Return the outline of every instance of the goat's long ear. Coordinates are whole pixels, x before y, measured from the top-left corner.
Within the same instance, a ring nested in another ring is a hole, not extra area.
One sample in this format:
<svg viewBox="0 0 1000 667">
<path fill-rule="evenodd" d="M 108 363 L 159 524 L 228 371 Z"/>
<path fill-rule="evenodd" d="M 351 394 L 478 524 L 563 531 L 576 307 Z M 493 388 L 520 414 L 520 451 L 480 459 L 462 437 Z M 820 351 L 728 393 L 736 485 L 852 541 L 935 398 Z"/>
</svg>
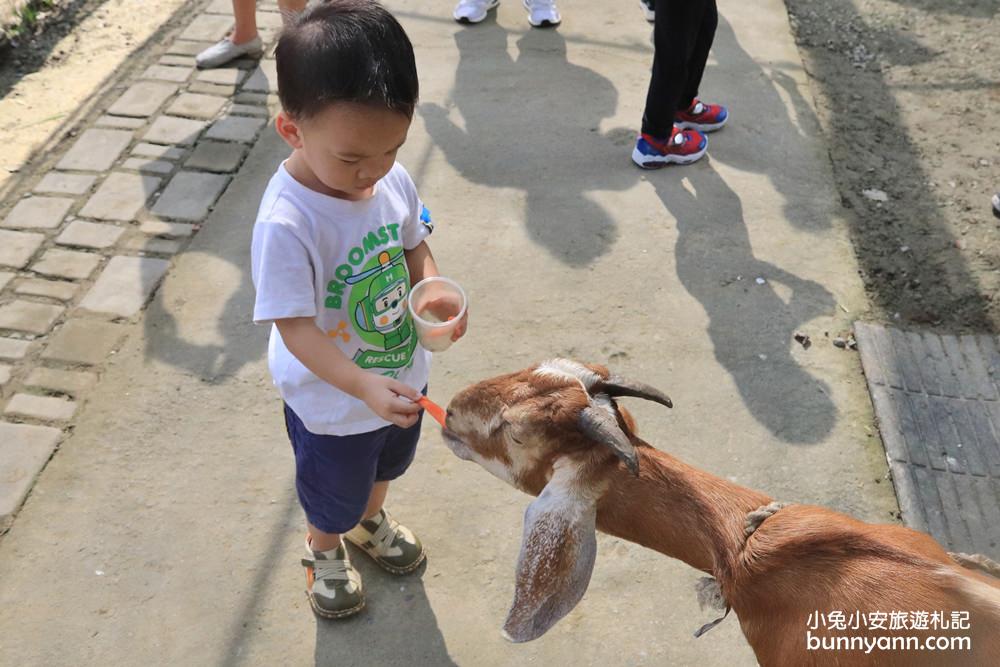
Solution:
<svg viewBox="0 0 1000 667">
<path fill-rule="evenodd" d="M 594 501 L 574 494 L 563 484 L 552 480 L 526 510 L 523 537 L 516 575 L 515 596 L 503 628 L 504 636 L 511 641 L 520 643 L 538 638 L 575 607 L 588 587 L 596 556 L 595 516 L 596 508 Z"/>
<path fill-rule="evenodd" d="M 582 432 L 592 440 L 598 443 L 609 447 L 622 461 L 633 475 L 638 475 L 638 455 L 632 442 L 619 425 L 615 411 L 611 404 L 611 400 L 605 395 L 598 395 L 591 398 L 590 404 L 580 412 L 579 421 L 579 426 Z"/>
</svg>

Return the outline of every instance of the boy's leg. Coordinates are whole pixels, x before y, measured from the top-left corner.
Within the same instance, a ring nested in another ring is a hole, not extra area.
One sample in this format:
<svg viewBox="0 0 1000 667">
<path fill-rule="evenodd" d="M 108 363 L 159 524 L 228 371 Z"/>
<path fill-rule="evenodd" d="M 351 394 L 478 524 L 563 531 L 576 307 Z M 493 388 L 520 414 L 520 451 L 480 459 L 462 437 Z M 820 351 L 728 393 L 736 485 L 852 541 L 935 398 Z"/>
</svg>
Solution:
<svg viewBox="0 0 1000 667">
<path fill-rule="evenodd" d="M 370 556 L 384 569 L 395 574 L 404 574 L 416 570 L 425 559 L 425 551 L 419 539 L 407 528 L 399 524 L 383 507 L 390 481 L 402 475 L 412 462 L 419 437 L 422 419 L 422 412 L 416 423 L 407 430 L 392 426 L 379 458 L 375 483 L 370 494 L 364 517 L 355 528 L 345 534 L 344 538 L 360 548 Z"/>
<path fill-rule="evenodd" d="M 375 480 L 379 454 L 383 448 L 388 429 L 350 436 L 334 436 L 311 433 L 287 404 L 285 410 L 286 428 L 295 454 L 297 495 L 307 518 L 309 530 L 306 540 L 306 555 L 302 562 L 306 569 L 309 600 L 316 614 L 328 618 L 339 618 L 355 614 L 364 607 L 364 598 L 360 574 L 352 567 L 346 547 L 341 540 L 341 535 L 363 519 Z"/>
<path fill-rule="evenodd" d="M 342 544 L 341 534 L 323 532 L 307 520 L 309 534 L 308 538 L 310 546 L 314 551 L 329 551 L 335 549 Z"/>
<path fill-rule="evenodd" d="M 355 527 L 343 535 L 343 539 L 350 542 L 371 557 L 379 566 L 393 574 L 401 575 L 410 573 L 419 568 L 426 558 L 426 552 L 419 538 L 408 528 L 397 522 L 387 510 L 378 503 L 372 502 L 374 510 Z"/>
<path fill-rule="evenodd" d="M 383 506 L 389 487 L 389 481 L 377 481 L 374 485 L 364 514 L 364 518 L 369 518 L 379 513 Z"/>
<path fill-rule="evenodd" d="M 324 532 L 307 520 L 308 534 L 307 538 L 310 548 L 314 551 L 332 551 L 343 544 L 342 534 Z M 370 519 L 379 514 L 382 509 L 387 494 L 389 481 L 382 481 L 374 484 L 361 520 Z"/>
</svg>

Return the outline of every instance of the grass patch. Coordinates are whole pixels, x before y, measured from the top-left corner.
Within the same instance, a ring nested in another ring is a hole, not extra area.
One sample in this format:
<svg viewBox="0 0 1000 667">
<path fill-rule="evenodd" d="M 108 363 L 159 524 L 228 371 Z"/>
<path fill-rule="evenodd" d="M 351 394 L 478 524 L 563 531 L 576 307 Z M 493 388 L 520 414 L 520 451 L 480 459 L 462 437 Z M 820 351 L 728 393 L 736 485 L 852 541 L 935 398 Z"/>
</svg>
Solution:
<svg viewBox="0 0 1000 667">
<path fill-rule="evenodd" d="M 11 40 L 33 35 L 40 22 L 56 5 L 56 0 L 31 0 L 27 3 L 14 11 L 14 22 L 0 28 L 3 36 Z"/>
</svg>

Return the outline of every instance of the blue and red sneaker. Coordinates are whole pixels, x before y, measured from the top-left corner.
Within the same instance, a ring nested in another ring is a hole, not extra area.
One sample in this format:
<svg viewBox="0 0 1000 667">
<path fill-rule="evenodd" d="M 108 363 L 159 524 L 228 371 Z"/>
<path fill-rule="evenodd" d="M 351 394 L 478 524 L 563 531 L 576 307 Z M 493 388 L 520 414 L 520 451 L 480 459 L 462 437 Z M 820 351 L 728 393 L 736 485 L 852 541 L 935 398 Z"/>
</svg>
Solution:
<svg viewBox="0 0 1000 667">
<path fill-rule="evenodd" d="M 633 162 L 643 169 L 655 169 L 671 164 L 689 164 L 701 158 L 707 150 L 707 137 L 702 133 L 696 130 L 684 130 L 674 127 L 670 139 L 659 139 L 643 132 L 639 137 L 632 154 Z"/>
<path fill-rule="evenodd" d="M 687 110 L 677 112 L 675 116 L 675 126 L 684 129 L 692 129 L 707 133 L 720 129 L 725 125 L 728 119 L 728 112 L 726 108 L 720 105 L 712 104 L 707 104 L 695 99 Z"/>
</svg>

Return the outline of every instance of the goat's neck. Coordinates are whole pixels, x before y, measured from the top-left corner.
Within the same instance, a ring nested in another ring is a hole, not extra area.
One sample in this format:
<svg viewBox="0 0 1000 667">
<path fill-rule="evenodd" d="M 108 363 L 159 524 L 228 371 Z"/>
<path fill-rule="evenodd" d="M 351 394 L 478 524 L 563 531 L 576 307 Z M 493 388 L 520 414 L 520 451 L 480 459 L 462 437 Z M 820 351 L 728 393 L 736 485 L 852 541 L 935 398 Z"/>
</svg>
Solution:
<svg viewBox="0 0 1000 667">
<path fill-rule="evenodd" d="M 765 494 L 742 487 L 694 468 L 661 451 L 648 447 L 639 447 L 640 475 L 634 478 L 623 466 L 617 466 L 607 478 L 609 485 L 598 502 L 597 525 L 600 530 L 658 551 L 722 579 L 727 579 L 735 566 L 737 556 L 744 543 L 743 527 L 746 514 L 771 501 Z"/>
</svg>

